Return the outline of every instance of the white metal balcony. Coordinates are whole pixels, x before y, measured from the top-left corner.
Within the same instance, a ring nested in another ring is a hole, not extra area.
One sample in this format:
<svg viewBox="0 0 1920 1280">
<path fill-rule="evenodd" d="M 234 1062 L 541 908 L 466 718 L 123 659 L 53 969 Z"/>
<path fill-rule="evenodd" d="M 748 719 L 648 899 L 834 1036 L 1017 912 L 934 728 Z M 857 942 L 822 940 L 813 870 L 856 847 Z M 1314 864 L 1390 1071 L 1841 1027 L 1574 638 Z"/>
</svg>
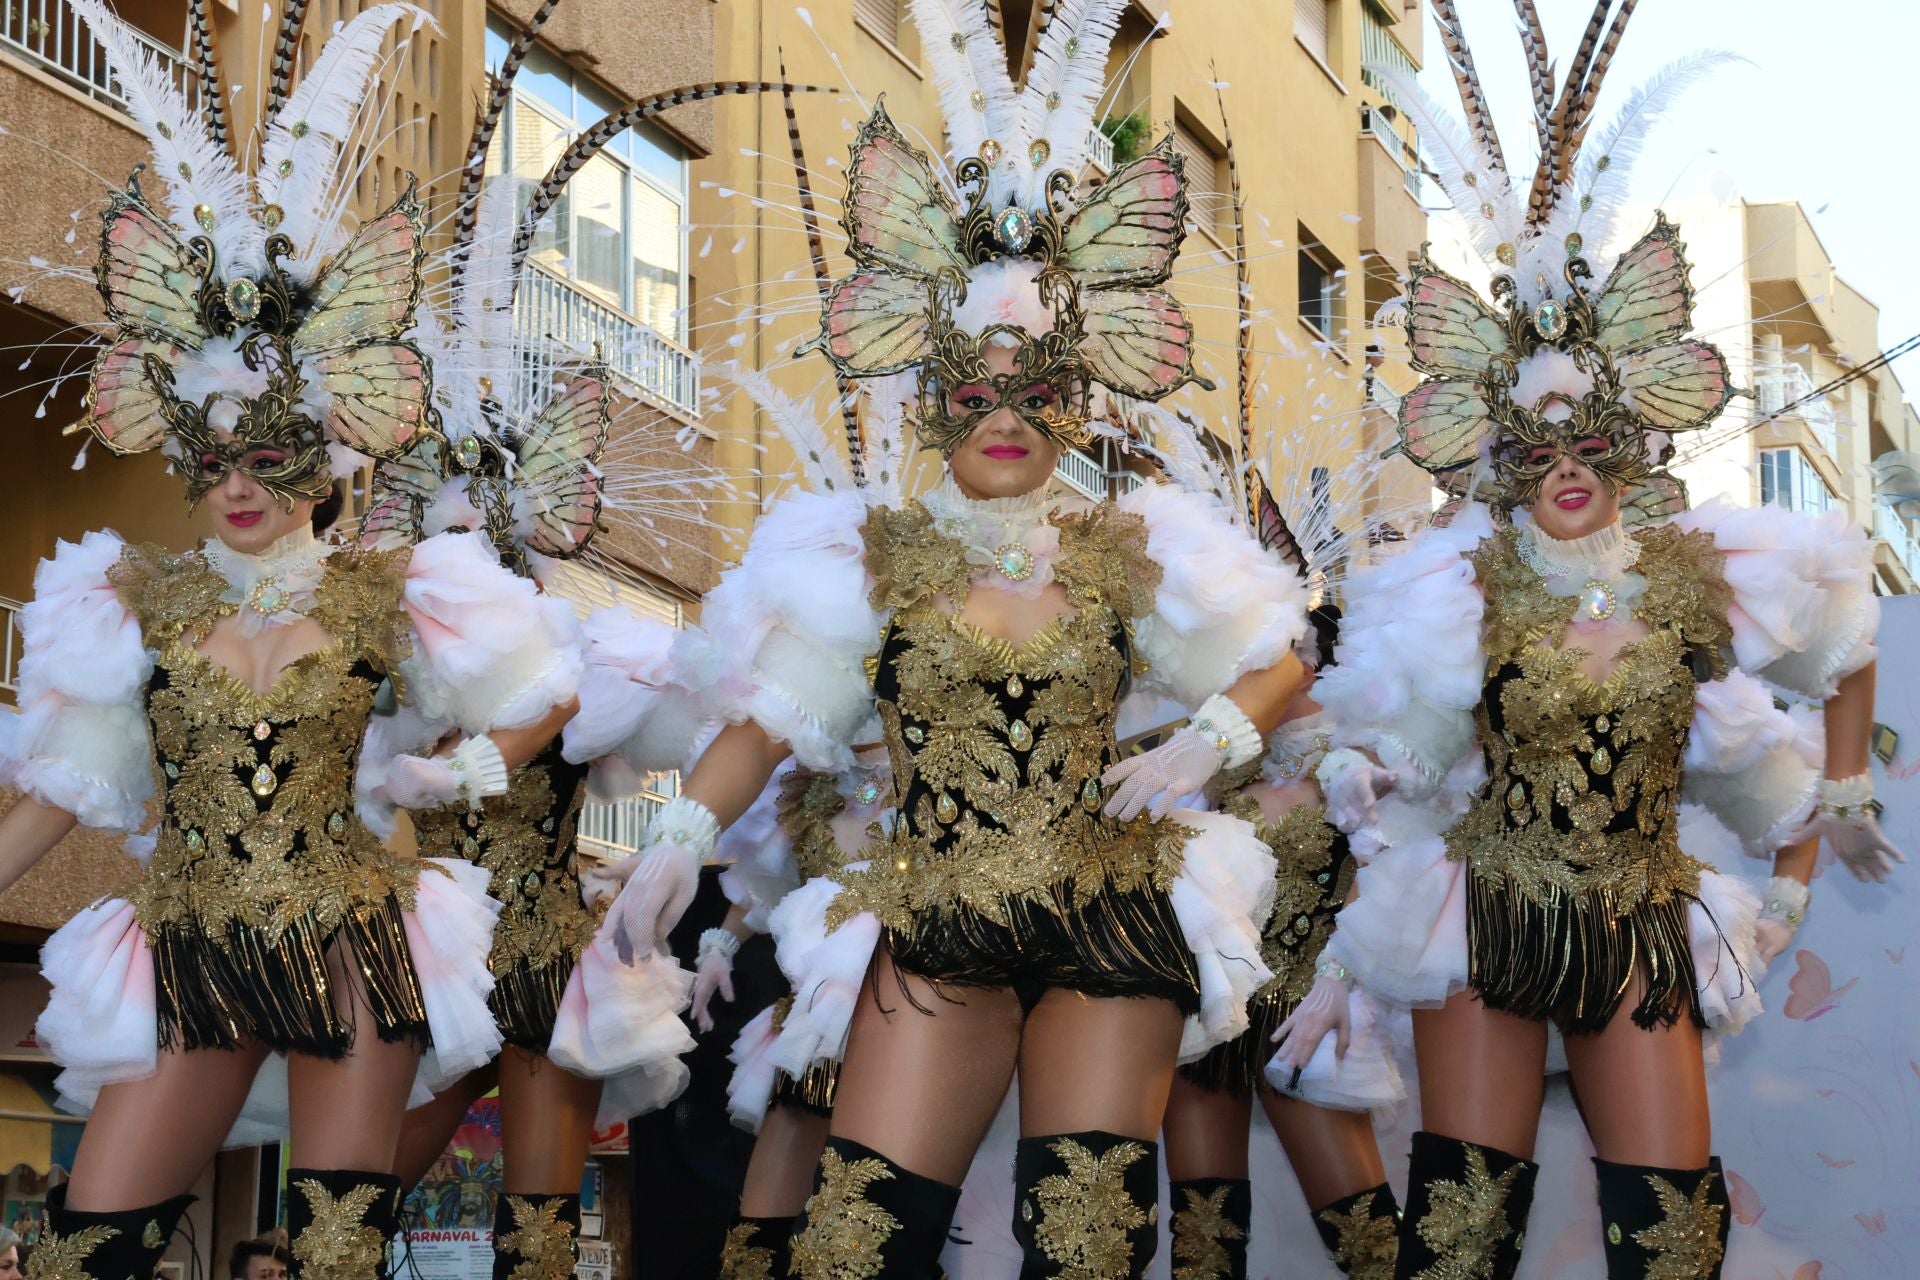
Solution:
<svg viewBox="0 0 1920 1280">
<path fill-rule="evenodd" d="M 1065 449 L 1056 467 L 1055 478 L 1072 490 L 1095 501 L 1103 500 L 1110 496 L 1130 492 L 1145 483 L 1138 475 L 1124 470 L 1108 470 L 1098 461 L 1087 454 L 1074 449 Z"/>
<path fill-rule="evenodd" d="M 22 605 L 18 602 L 0 596 L 0 690 L 16 692 L 18 668 L 21 651 L 21 640 L 19 626 L 19 616 Z"/>
<path fill-rule="evenodd" d="M 1755 392 L 1757 413 L 1762 417 L 1783 416 L 1796 417 L 1803 421 L 1833 461 L 1839 463 L 1838 418 L 1826 395 L 1813 395 L 1815 385 L 1806 369 L 1791 360 L 1763 351 L 1755 362 Z"/>
<path fill-rule="evenodd" d="M 19 56 L 104 103 L 126 111 L 127 95 L 113 74 L 101 46 L 65 0 L 10 0 L 0 8 L 0 50 Z M 198 76 L 178 49 L 137 30 L 132 34 L 154 54 L 160 66 L 176 86 L 182 89 L 191 103 L 198 105 L 200 89 Z"/>
<path fill-rule="evenodd" d="M 1902 519 L 1889 507 L 1876 503 L 1874 507 L 1873 535 L 1885 542 L 1905 567 L 1910 578 L 1920 583 L 1920 544 Z"/>
<path fill-rule="evenodd" d="M 1384 25 L 1371 12 L 1363 12 L 1361 34 L 1362 82 L 1390 100 L 1394 98 L 1393 91 L 1369 67 L 1376 65 L 1390 67 L 1410 79 L 1418 78 L 1418 70 L 1410 57 Z"/>
<path fill-rule="evenodd" d="M 699 416 L 700 361 L 694 353 L 618 309 L 590 295 L 539 264 L 531 264 L 521 282 L 515 305 L 515 324 L 527 338 L 553 338 L 585 353 L 598 344 L 603 357 L 614 372 L 647 398 L 690 422 Z M 529 369 L 526 386 L 549 386 L 553 369 Z"/>
<path fill-rule="evenodd" d="M 1381 108 L 1369 105 L 1361 107 L 1362 123 L 1362 135 L 1374 138 L 1402 172 L 1404 184 L 1409 195 L 1418 202 L 1421 197 L 1418 151 L 1402 122 L 1390 116 Z"/>
<path fill-rule="evenodd" d="M 1104 175 L 1110 175 L 1115 169 L 1114 143 L 1098 125 L 1094 124 L 1089 127 L 1087 142 L 1087 162 L 1096 168 Z"/>
<path fill-rule="evenodd" d="M 588 851 L 604 858 L 618 859 L 637 851 L 641 846 L 649 823 L 678 789 L 678 774 L 649 777 L 645 788 L 639 795 L 612 803 L 590 803 L 582 807 L 578 828 L 579 841 Z"/>
</svg>

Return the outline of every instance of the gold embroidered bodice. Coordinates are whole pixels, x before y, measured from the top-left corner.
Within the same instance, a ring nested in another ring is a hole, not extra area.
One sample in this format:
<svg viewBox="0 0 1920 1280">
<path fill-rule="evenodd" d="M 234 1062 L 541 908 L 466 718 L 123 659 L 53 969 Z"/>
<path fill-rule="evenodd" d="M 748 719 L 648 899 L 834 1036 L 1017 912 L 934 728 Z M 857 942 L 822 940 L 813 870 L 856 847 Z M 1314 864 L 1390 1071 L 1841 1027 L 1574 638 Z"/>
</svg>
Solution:
<svg viewBox="0 0 1920 1280">
<path fill-rule="evenodd" d="M 1273 998 L 1290 1007 L 1304 997 L 1312 987 L 1316 959 L 1335 930 L 1337 913 L 1348 897 L 1356 870 L 1344 835 L 1326 821 L 1324 804 L 1304 803 L 1292 806 L 1277 819 L 1267 820 L 1256 801 L 1242 789 L 1251 783 L 1258 786 L 1258 760 L 1223 778 L 1221 811 L 1250 822 L 1276 859 L 1273 909 L 1262 938 L 1262 957 L 1274 975 L 1256 994 L 1256 998 Z"/>
<path fill-rule="evenodd" d="M 776 820 L 790 843 L 799 878 L 804 880 L 836 873 L 848 859 L 849 850 L 843 849 L 835 821 L 848 811 L 848 798 L 842 794 L 834 774 L 796 767 L 783 778 L 776 802 Z M 863 771 L 856 783 L 853 799 L 857 809 L 871 809 L 885 791 L 885 781 L 877 771 Z M 869 837 L 880 838 L 878 829 L 870 826 Z"/>
<path fill-rule="evenodd" d="M 469 858 L 491 873 L 487 891 L 503 908 L 494 931 L 490 967 L 497 975 L 519 965 L 537 969 L 551 963 L 576 961 L 591 941 L 606 906 L 590 910 L 582 901 L 576 863 L 578 821 L 586 796 L 587 765 L 566 761 L 558 738 L 510 774 L 507 792 L 486 798 L 477 810 L 454 805 L 414 813 L 413 820 L 421 855 Z"/>
<path fill-rule="evenodd" d="M 145 691 L 161 816 L 155 852 L 145 875 L 129 895 L 145 930 L 173 927 L 197 930 L 222 943 L 234 927 L 260 930 L 272 941 L 310 913 L 324 934 L 350 915 L 397 899 L 410 909 L 418 863 L 389 853 L 354 815 L 354 783 L 358 754 L 380 687 L 410 651 L 411 633 L 401 602 L 407 553 L 342 550 L 329 555 L 308 616 L 330 637 L 326 646 L 289 664 L 262 695 L 198 650 L 217 621 L 238 607 L 219 601 L 226 582 L 195 554 L 176 556 L 152 547 L 130 547 L 108 576 L 157 657 Z"/>
<path fill-rule="evenodd" d="M 1083 514 L 1050 516 L 1061 533 L 1055 575 L 1073 608 L 1020 646 L 984 634 L 960 618 L 974 572 L 959 541 L 938 532 L 924 506 L 874 512 L 864 530 L 874 608 L 893 611 L 870 668 L 892 767 L 897 816 L 890 835 L 864 851 L 871 868 L 847 877 L 847 890 L 835 903 L 836 918 L 871 909 L 890 927 L 903 927 L 919 911 L 958 904 L 1003 924 L 1012 897 L 1057 905 L 1063 881 L 1081 896 L 1169 883 L 1177 872 L 1185 831 L 1143 818 L 1124 824 L 1104 816 L 1100 776 L 1116 757 L 1113 721 L 1133 673 L 1130 624 L 1151 609 L 1161 570 L 1147 556 L 1145 522 L 1104 504 Z"/>
<path fill-rule="evenodd" d="M 1649 633 L 1621 648 L 1604 682 L 1582 671 L 1587 652 L 1559 648 L 1578 601 L 1552 596 L 1516 553 L 1516 533 L 1507 529 L 1482 542 L 1472 559 L 1486 598 L 1483 638 L 1489 676 L 1475 720 L 1491 781 L 1449 837 L 1450 855 L 1468 860 L 1475 874 L 1544 907 L 1568 897 L 1601 896 L 1614 914 L 1697 890 L 1700 864 L 1680 851 L 1676 833 L 1681 761 L 1689 732 L 1697 684 L 1720 673 L 1731 634 L 1727 618 L 1731 601 L 1710 536 L 1666 526 L 1639 534 L 1643 550 L 1635 569 L 1648 583 L 1633 612 Z"/>
</svg>

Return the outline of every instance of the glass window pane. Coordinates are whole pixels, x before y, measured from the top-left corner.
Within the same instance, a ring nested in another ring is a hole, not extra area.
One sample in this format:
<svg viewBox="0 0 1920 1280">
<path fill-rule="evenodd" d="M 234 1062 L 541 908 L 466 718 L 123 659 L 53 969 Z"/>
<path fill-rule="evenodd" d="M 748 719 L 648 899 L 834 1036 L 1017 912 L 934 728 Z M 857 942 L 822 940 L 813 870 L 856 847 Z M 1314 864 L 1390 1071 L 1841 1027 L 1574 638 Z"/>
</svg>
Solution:
<svg viewBox="0 0 1920 1280">
<path fill-rule="evenodd" d="M 561 120 L 576 122 L 571 70 L 564 61 L 536 46 L 529 54 L 514 82 L 515 92 L 531 95 L 553 110 Z"/>
<path fill-rule="evenodd" d="M 680 340 L 683 336 L 681 263 L 681 207 L 649 185 L 636 180 L 633 185 L 631 261 L 633 297 L 631 308 L 633 314 L 663 334 Z"/>
<path fill-rule="evenodd" d="M 511 142 L 515 172 L 530 183 L 537 183 L 564 149 L 568 135 L 562 125 L 521 98 L 517 91 L 512 107 L 514 117 Z M 571 186 L 562 192 L 550 215 L 552 225 L 537 233 L 530 258 L 563 275 L 570 274 L 567 260 L 572 250 L 569 224 L 570 206 L 574 197 Z M 520 206 L 523 212 L 532 188 L 524 186 L 520 193 Z"/>
<path fill-rule="evenodd" d="M 627 184 L 625 172 L 617 163 L 603 155 L 596 155 L 569 184 L 569 195 L 572 203 L 575 236 L 572 278 L 582 290 L 617 308 L 624 305 L 621 290 L 624 209 L 623 202 Z"/>
<path fill-rule="evenodd" d="M 665 190 L 684 195 L 686 188 L 685 151 L 662 131 L 643 124 L 629 133 L 631 154 L 635 167 Z"/>
<path fill-rule="evenodd" d="M 485 42 L 485 63 L 490 72 L 499 67 L 511 42 L 511 38 L 498 20 L 490 17 L 487 24 Z"/>
</svg>

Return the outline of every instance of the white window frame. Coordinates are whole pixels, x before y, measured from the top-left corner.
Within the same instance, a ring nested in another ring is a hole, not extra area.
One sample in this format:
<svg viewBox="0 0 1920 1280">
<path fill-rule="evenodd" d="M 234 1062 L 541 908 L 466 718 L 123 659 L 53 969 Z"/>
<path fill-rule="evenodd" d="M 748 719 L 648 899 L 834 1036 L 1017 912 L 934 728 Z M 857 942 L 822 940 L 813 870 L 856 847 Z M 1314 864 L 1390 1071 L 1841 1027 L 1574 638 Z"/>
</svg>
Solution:
<svg viewBox="0 0 1920 1280">
<path fill-rule="evenodd" d="M 1792 511 L 1817 515 L 1833 509 L 1837 504 L 1837 499 L 1813 464 L 1799 448 L 1788 446 L 1759 450 L 1758 470 L 1760 501 L 1766 505 L 1776 505 Z"/>
<path fill-rule="evenodd" d="M 1342 286 L 1345 278 L 1339 262 L 1322 248 L 1315 247 L 1304 235 L 1296 259 L 1296 280 L 1300 260 L 1312 261 L 1322 274 L 1324 281 L 1320 289 L 1321 315 L 1325 317 L 1324 325 L 1305 311 L 1303 305 L 1299 315 L 1300 322 L 1327 343 L 1340 343 L 1344 336 L 1340 333 Z M 1298 298 L 1296 305 L 1304 304 L 1305 298 Z"/>
</svg>

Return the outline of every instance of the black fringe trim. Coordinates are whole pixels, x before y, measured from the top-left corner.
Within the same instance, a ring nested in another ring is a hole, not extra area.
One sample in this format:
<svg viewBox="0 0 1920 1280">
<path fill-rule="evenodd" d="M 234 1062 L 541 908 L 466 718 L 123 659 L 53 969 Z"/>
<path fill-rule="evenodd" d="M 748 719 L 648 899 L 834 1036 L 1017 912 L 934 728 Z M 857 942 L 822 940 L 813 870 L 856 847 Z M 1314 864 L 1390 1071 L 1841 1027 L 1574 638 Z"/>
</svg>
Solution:
<svg viewBox="0 0 1920 1280">
<path fill-rule="evenodd" d="M 965 906 L 936 907 L 917 914 L 910 930 L 886 930 L 885 943 L 898 969 L 936 982 L 963 986 L 1014 989 L 1025 1008 L 1031 1008 L 1049 988 L 1062 988 L 1093 997 L 1165 998 L 1174 1002 L 1186 1016 L 1199 1010 L 1198 976 L 1168 895 L 1152 888 L 1122 892 L 1109 888 L 1078 903 L 1071 880 L 1054 885 L 1049 903 L 1014 897 L 1005 901 L 1005 926 Z"/>
<path fill-rule="evenodd" d="M 800 1078 L 796 1079 L 783 1070 L 776 1073 L 771 1105 L 797 1108 L 819 1116 L 830 1116 L 833 1110 L 837 1088 L 839 1063 L 834 1061 L 819 1061 L 812 1064 Z"/>
<path fill-rule="evenodd" d="M 351 993 L 334 989 L 325 957 L 329 946 L 342 946 L 347 967 L 363 976 L 361 992 L 381 1041 L 428 1044 L 428 1030 L 421 992 L 405 938 L 400 905 L 391 896 L 383 903 L 351 915 L 327 935 L 310 912 L 271 940 L 264 930 L 235 925 L 221 942 L 192 928 L 169 926 L 156 929 L 148 939 L 155 963 L 159 1047 L 165 1050 L 235 1049 L 250 1041 L 278 1050 L 331 1059 L 343 1058 L 353 1045 L 353 1026 L 339 1017 Z"/>
<path fill-rule="evenodd" d="M 1545 906 L 1476 876 L 1468 866 L 1468 920 L 1469 984 L 1486 1006 L 1532 1019 L 1552 1019 L 1565 1034 L 1589 1034 L 1604 1030 L 1619 1009 L 1637 972 L 1645 981 L 1645 993 L 1630 1015 L 1642 1029 L 1673 1025 L 1683 1014 L 1702 1027 L 1687 914 L 1693 898 L 1677 893 L 1660 903 L 1644 902 L 1626 911 L 1617 910 L 1604 895 L 1562 897 Z"/>
<path fill-rule="evenodd" d="M 554 959 L 538 966 L 522 962 L 495 976 L 495 986 L 487 1001 L 505 1042 L 544 1055 L 551 1046 L 559 1004 L 574 968 L 574 960 Z"/>
<path fill-rule="evenodd" d="M 1265 1085 L 1265 1068 L 1277 1049 L 1271 1039 L 1298 1002 L 1286 1000 L 1278 989 L 1262 989 L 1248 1003 L 1249 1029 L 1233 1040 L 1217 1045 L 1200 1058 L 1178 1068 L 1180 1075 L 1190 1083 L 1209 1092 L 1224 1092 L 1236 1098 L 1252 1096 Z"/>
</svg>

